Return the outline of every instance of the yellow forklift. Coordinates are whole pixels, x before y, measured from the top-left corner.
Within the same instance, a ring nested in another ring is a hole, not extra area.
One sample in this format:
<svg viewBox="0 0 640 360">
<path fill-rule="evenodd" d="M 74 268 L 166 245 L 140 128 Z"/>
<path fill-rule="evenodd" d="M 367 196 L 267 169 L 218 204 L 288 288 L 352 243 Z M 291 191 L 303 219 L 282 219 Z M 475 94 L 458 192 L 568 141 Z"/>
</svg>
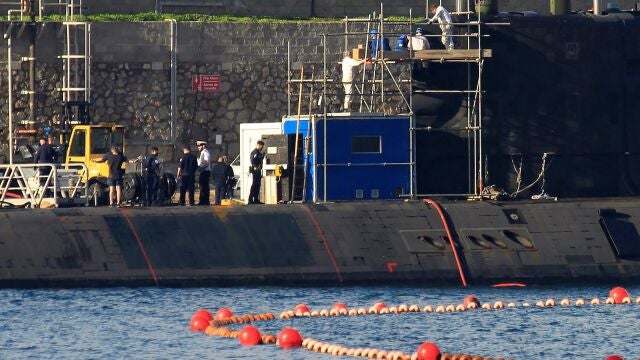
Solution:
<svg viewBox="0 0 640 360">
<path fill-rule="evenodd" d="M 95 163 L 93 160 L 102 158 L 104 154 L 108 153 L 112 146 L 117 146 L 125 153 L 125 127 L 121 125 L 103 124 L 93 125 L 76 125 L 71 129 L 64 163 L 84 163 L 88 170 L 83 182 L 88 184 L 90 196 L 94 204 L 105 204 L 107 197 L 108 163 Z M 123 184 L 123 201 L 134 202 L 141 200 L 144 195 L 145 186 L 142 174 L 142 166 L 135 171 L 125 174 Z M 160 199 L 170 199 L 175 192 L 176 184 L 175 177 L 169 173 L 161 173 L 159 190 L 161 194 Z"/>
<path fill-rule="evenodd" d="M 124 126 L 119 125 L 97 124 L 99 125 L 77 125 L 73 127 L 66 150 L 65 163 L 81 163 L 85 164 L 88 170 L 87 174 L 83 180 L 84 183 L 88 184 L 90 192 L 93 196 L 95 204 L 104 202 L 106 195 L 108 172 L 108 167 L 107 163 L 97 163 L 92 160 L 102 158 L 102 156 L 110 151 L 111 146 L 116 145 L 124 152 L 125 150 L 124 135 L 125 130 Z"/>
</svg>

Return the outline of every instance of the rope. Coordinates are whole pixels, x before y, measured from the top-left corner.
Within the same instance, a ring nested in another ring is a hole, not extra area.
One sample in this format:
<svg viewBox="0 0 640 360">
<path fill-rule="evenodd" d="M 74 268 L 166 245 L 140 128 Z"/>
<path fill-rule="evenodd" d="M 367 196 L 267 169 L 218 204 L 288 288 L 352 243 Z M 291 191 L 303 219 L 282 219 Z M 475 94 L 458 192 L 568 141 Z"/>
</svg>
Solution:
<svg viewBox="0 0 640 360">
<path fill-rule="evenodd" d="M 332 264 L 336 272 L 337 277 L 340 283 L 344 282 L 343 281 L 342 275 L 333 253 L 324 234 L 315 216 L 308 206 L 302 206 L 306 211 L 314 226 L 319 237 L 320 237 L 329 257 Z"/>
<path fill-rule="evenodd" d="M 148 255 L 139 235 L 138 234 L 132 222 L 126 212 L 122 209 L 119 210 L 128 224 L 135 238 L 143 256 L 147 264 L 149 270 L 151 274 L 155 285 L 159 287 L 159 283 L 153 266 Z"/>
<path fill-rule="evenodd" d="M 456 263 L 462 284 L 465 288 L 467 286 L 467 282 L 463 271 L 456 247 L 453 241 L 453 237 L 448 225 L 444 212 L 440 205 L 434 200 L 430 199 L 422 199 L 425 204 L 431 205 L 435 208 L 439 215 L 450 244 Z"/>
</svg>

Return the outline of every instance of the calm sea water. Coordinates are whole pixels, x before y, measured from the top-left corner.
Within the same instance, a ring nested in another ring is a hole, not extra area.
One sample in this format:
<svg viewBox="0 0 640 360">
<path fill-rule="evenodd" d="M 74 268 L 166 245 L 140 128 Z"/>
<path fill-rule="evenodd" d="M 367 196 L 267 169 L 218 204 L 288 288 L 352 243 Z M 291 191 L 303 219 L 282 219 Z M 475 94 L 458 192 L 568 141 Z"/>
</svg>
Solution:
<svg viewBox="0 0 640 360">
<path fill-rule="evenodd" d="M 273 346 L 241 347 L 235 339 L 210 337 L 188 331 L 188 323 L 194 311 L 202 307 L 214 310 L 220 307 L 229 307 L 237 314 L 271 312 L 278 314 L 304 302 L 313 309 L 328 308 L 338 300 L 352 307 L 368 307 L 380 300 L 390 306 L 403 303 L 425 305 L 441 305 L 461 303 L 466 294 L 475 294 L 482 301 L 527 301 L 532 303 L 552 297 L 559 301 L 563 297 L 605 298 L 610 290 L 606 287 L 533 287 L 514 289 L 468 288 L 354 287 L 324 288 L 242 287 L 238 288 L 195 288 L 191 289 L 149 288 L 0 290 L 0 359 L 124 359 L 128 358 L 153 359 L 332 359 L 329 355 L 313 353 L 305 350 L 283 351 Z M 352 347 L 366 347 L 413 352 L 420 343 L 427 340 L 436 342 L 443 351 L 523 359 L 601 359 L 612 353 L 635 359 L 640 356 L 640 304 L 619 306 L 597 306 L 515 309 L 453 313 L 421 313 L 321 318 L 304 318 L 256 323 L 262 331 L 277 333 L 283 326 L 297 327 L 303 335 Z M 640 295 L 640 286 L 629 286 L 628 290 L 636 297 Z"/>
</svg>

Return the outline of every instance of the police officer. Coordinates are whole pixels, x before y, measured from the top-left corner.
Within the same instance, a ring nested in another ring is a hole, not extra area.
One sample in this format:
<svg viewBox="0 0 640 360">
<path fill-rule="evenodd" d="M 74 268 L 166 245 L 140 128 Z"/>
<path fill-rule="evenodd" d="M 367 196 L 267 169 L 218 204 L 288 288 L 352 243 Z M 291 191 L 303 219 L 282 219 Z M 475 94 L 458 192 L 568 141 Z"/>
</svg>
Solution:
<svg viewBox="0 0 640 360">
<path fill-rule="evenodd" d="M 153 204 L 158 204 L 158 190 L 160 178 L 160 162 L 158 159 L 158 147 L 152 146 L 150 149 L 150 154 L 145 160 L 143 165 L 143 169 L 145 177 L 146 188 L 145 195 L 145 206 L 150 206 Z"/>
<path fill-rule="evenodd" d="M 214 205 L 221 205 L 221 200 L 225 194 L 226 190 L 226 165 L 222 156 L 217 159 L 217 162 L 213 164 L 211 172 L 212 177 L 215 188 L 215 200 Z"/>
<path fill-rule="evenodd" d="M 55 152 L 53 148 L 47 141 L 44 137 L 39 140 L 39 147 L 33 157 L 34 163 L 39 164 L 51 164 L 55 162 Z M 47 166 L 38 166 L 39 176 L 39 182 L 41 187 L 45 185 L 47 178 L 51 171 L 51 167 Z M 54 184 L 51 180 L 50 185 Z"/>
<path fill-rule="evenodd" d="M 191 153 L 189 145 L 188 146 L 183 147 L 183 155 L 179 162 L 177 173 L 177 177 L 180 182 L 180 193 L 179 204 L 184 207 L 185 203 L 185 193 L 189 191 L 189 206 L 195 205 L 194 193 L 195 189 L 195 173 L 198 167 L 196 157 Z"/>
<path fill-rule="evenodd" d="M 262 204 L 259 200 L 259 196 L 261 184 L 262 170 L 262 165 L 264 157 L 262 150 L 264 147 L 264 142 L 258 139 L 255 149 L 251 152 L 250 156 L 250 160 L 251 164 L 250 171 L 252 174 L 252 183 L 249 196 L 248 203 L 251 204 Z"/>
<path fill-rule="evenodd" d="M 225 186 L 225 192 L 223 198 L 229 199 L 233 199 L 233 194 L 234 188 L 237 183 L 237 179 L 235 179 L 235 175 L 232 167 L 228 164 L 227 157 L 223 155 L 223 162 L 225 165 L 225 175 L 226 179 Z"/>
</svg>

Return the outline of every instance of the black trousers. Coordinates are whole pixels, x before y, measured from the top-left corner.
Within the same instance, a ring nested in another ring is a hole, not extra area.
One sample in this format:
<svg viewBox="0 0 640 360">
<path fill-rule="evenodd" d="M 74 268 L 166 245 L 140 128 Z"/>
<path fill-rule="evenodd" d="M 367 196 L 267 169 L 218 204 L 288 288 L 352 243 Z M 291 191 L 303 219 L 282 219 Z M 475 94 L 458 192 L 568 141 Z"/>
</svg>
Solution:
<svg viewBox="0 0 640 360">
<path fill-rule="evenodd" d="M 43 165 L 39 165 L 38 169 L 39 175 L 39 182 L 40 186 L 44 186 L 46 183 L 47 178 L 51 171 L 51 167 Z M 50 181 L 50 186 L 52 186 L 54 181 Z"/>
<path fill-rule="evenodd" d="M 46 183 L 48 177 L 51 171 L 51 168 L 47 166 L 41 166 L 38 168 L 39 176 L 39 183 L 41 187 L 44 187 Z M 51 191 L 47 189 L 48 190 L 44 190 L 44 196 L 51 196 Z M 53 187 L 53 179 L 49 182 L 49 187 Z"/>
<path fill-rule="evenodd" d="M 209 197 L 210 195 L 209 185 L 210 171 L 201 171 L 199 177 L 200 194 L 199 197 L 199 205 L 209 205 L 210 203 Z"/>
<path fill-rule="evenodd" d="M 181 177 L 180 192 L 180 196 L 179 201 L 180 205 L 185 205 L 185 194 L 188 190 L 189 196 L 189 205 L 195 205 L 195 198 L 194 194 L 195 186 L 195 175 L 182 175 Z"/>
<path fill-rule="evenodd" d="M 251 204 L 258 203 L 259 201 L 259 196 L 261 184 L 261 178 L 262 176 L 260 172 L 254 172 L 252 175 L 252 184 L 250 190 L 249 200 L 248 203 Z"/>
<path fill-rule="evenodd" d="M 158 204 L 158 199 L 159 175 L 151 175 L 146 177 L 145 205 L 148 206 L 152 205 L 153 203 Z"/>
<path fill-rule="evenodd" d="M 221 205 L 221 199 L 224 197 L 226 189 L 226 184 L 215 184 L 215 200 L 214 204 L 217 205 Z"/>
</svg>

